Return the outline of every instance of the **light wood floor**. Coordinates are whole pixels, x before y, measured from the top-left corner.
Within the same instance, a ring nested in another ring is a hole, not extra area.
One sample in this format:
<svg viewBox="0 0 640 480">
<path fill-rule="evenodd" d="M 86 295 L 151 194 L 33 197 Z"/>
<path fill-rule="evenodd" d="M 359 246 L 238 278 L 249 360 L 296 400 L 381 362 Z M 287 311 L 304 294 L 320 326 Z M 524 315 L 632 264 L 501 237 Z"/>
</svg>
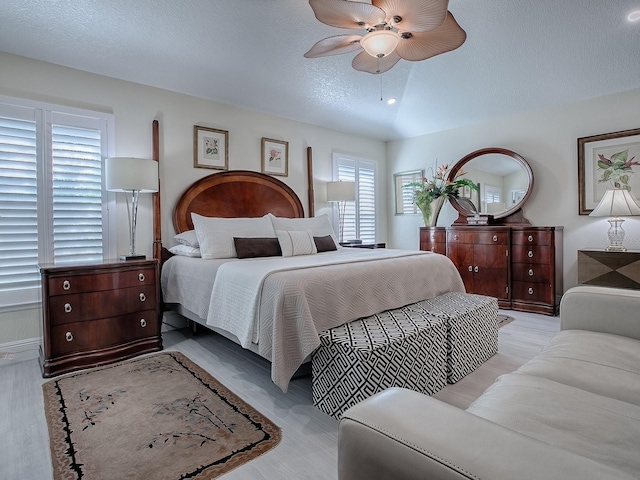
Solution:
<svg viewBox="0 0 640 480">
<path fill-rule="evenodd" d="M 244 350 L 220 336 L 210 333 L 200 333 L 194 337 L 187 329 L 163 333 L 165 349 L 181 351 L 282 428 L 284 438 L 275 449 L 225 475 L 223 479 L 333 479 L 337 477 L 336 469 L 337 421 L 312 407 L 310 377 L 294 379 L 287 394 L 283 394 L 270 380 L 268 363 L 256 355 Z M 50 480 L 52 476 L 47 427 L 44 415 L 41 386 L 44 381 L 41 377 L 36 352 L 32 350 L 15 355 L 13 360 L 0 359 L 0 480 Z M 559 329 L 559 318 L 518 312 L 503 311 L 516 319 L 499 330 L 499 353 L 474 372 L 456 384 L 448 386 L 435 396 L 443 401 L 464 409 L 500 375 L 514 370 L 538 352 Z M 149 480 L 142 471 L 137 478 Z"/>
</svg>

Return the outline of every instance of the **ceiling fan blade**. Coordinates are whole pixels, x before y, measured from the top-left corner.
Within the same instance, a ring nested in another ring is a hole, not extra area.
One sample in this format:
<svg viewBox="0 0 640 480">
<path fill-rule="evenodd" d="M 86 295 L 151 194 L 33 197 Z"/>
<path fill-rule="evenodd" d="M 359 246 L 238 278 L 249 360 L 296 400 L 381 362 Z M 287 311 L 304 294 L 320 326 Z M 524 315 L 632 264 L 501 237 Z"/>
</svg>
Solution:
<svg viewBox="0 0 640 480">
<path fill-rule="evenodd" d="M 421 61 L 458 48 L 466 41 L 466 33 L 455 20 L 452 14 L 449 12 L 445 21 L 441 26 L 434 30 L 426 32 L 421 32 L 411 33 L 409 38 L 402 37 L 395 51 L 401 58 L 412 61 Z"/>
<path fill-rule="evenodd" d="M 311 49 L 304 54 L 304 57 L 309 58 L 315 58 L 325 56 L 341 54 L 350 52 L 361 49 L 360 43 L 361 36 L 357 35 L 339 35 L 326 38 L 317 42 Z"/>
<path fill-rule="evenodd" d="M 309 0 L 309 3 L 312 8 L 317 19 L 321 22 L 331 26 L 342 28 L 355 29 L 362 28 L 366 26 L 372 27 L 384 22 L 386 15 L 384 11 L 377 7 L 368 3 L 344 0 Z"/>
<path fill-rule="evenodd" d="M 352 67 L 357 70 L 373 74 L 378 74 L 386 72 L 394 66 L 401 58 L 395 51 L 388 55 L 382 58 L 373 57 L 364 51 L 355 56 L 352 62 Z"/>
<path fill-rule="evenodd" d="M 394 25 L 398 28 L 400 32 L 423 32 L 432 30 L 440 26 L 445 20 L 448 7 L 448 0 L 372 0 L 372 4 L 384 10 L 387 14 L 387 19 L 394 21 Z M 395 21 L 393 17 L 400 17 L 399 21 Z"/>
</svg>

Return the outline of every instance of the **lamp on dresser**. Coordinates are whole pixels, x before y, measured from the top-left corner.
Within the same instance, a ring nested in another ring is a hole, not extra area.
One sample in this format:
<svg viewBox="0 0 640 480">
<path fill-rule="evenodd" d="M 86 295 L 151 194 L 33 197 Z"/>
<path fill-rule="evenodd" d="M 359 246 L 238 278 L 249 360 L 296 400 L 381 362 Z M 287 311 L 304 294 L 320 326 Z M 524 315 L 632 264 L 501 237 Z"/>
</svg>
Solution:
<svg viewBox="0 0 640 480">
<path fill-rule="evenodd" d="M 355 194 L 355 182 L 349 181 L 336 181 L 327 183 L 327 201 L 332 202 L 339 202 L 339 208 L 338 212 L 339 218 L 339 241 L 343 243 L 344 219 L 345 210 L 347 201 L 354 201 L 356 197 Z"/>
<path fill-rule="evenodd" d="M 640 206 L 628 190 L 620 188 L 607 190 L 596 208 L 588 215 L 596 217 L 608 216 L 610 225 L 608 232 L 609 244 L 604 251 L 615 251 L 622 252 L 628 250 L 623 245 L 625 233 L 622 227 L 624 221 L 623 216 L 635 216 L 640 215 Z"/>
<path fill-rule="evenodd" d="M 116 192 L 124 192 L 126 201 L 129 221 L 129 251 L 127 255 L 121 255 L 120 260 L 133 260 L 146 259 L 145 255 L 136 253 L 135 248 L 138 201 L 139 193 L 152 193 L 158 191 L 158 162 L 154 160 L 138 158 L 122 157 L 106 158 L 105 166 L 106 190 Z M 129 203 L 128 192 L 131 194 L 131 207 Z"/>
</svg>

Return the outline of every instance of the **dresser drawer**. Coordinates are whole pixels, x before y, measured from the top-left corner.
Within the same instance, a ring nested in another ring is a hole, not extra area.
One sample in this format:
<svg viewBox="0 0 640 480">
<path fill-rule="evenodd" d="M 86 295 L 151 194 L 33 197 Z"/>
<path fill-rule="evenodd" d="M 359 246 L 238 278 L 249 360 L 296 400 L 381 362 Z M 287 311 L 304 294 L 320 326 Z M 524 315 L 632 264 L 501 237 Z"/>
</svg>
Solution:
<svg viewBox="0 0 640 480">
<path fill-rule="evenodd" d="M 552 232 L 548 231 L 512 231 L 512 242 L 515 246 L 516 244 L 523 245 L 552 245 Z"/>
<path fill-rule="evenodd" d="M 156 285 L 144 285 L 139 287 L 121 288 L 123 289 L 57 296 L 49 298 L 49 313 L 51 325 L 57 325 L 97 318 L 111 317 L 144 310 L 156 307 Z"/>
<path fill-rule="evenodd" d="M 65 275 L 64 273 L 54 276 L 48 277 L 48 286 L 49 296 L 64 295 L 78 293 L 112 290 L 142 285 L 155 285 L 156 281 L 155 274 L 155 268 L 151 267 L 143 267 L 125 270 L 106 271 L 101 273 L 85 274 L 75 274 L 71 272 Z"/>
<path fill-rule="evenodd" d="M 552 272 L 553 270 L 551 266 L 547 264 L 532 264 L 514 263 L 512 266 L 512 278 L 514 281 L 529 282 L 540 282 L 550 284 L 552 279 Z"/>
<path fill-rule="evenodd" d="M 513 291 L 512 292 L 512 300 L 520 300 L 530 302 L 553 303 L 555 299 L 555 294 L 550 284 L 545 283 L 525 282 L 513 281 L 512 284 Z"/>
<path fill-rule="evenodd" d="M 517 245 L 512 245 L 512 262 L 531 264 L 545 264 L 549 265 L 553 263 L 553 249 L 549 246 L 539 246 Z"/>
<path fill-rule="evenodd" d="M 446 243 L 446 232 L 444 229 L 434 230 L 436 229 L 420 229 L 420 242 L 428 242 L 435 243 L 433 242 L 442 243 Z"/>
<path fill-rule="evenodd" d="M 459 230 L 447 231 L 447 242 L 450 243 L 473 244 L 478 244 L 489 245 L 493 244 L 498 245 L 507 245 L 509 239 L 508 232 L 504 231 L 479 231 Z"/>
<path fill-rule="evenodd" d="M 89 351 L 93 349 L 98 345 L 102 348 L 106 348 L 157 335 L 158 327 L 158 316 L 156 310 L 147 310 L 119 317 L 107 318 L 65 324 L 52 327 L 51 332 L 51 344 L 52 350 L 56 356 Z"/>
</svg>

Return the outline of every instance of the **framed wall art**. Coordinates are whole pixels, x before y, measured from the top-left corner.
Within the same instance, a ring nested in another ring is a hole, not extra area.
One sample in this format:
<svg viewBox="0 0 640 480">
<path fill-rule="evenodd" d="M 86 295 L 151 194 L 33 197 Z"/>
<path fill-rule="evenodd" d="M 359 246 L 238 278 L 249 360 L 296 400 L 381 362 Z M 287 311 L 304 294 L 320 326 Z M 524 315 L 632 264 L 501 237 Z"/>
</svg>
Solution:
<svg viewBox="0 0 640 480">
<path fill-rule="evenodd" d="M 262 173 L 274 175 L 288 176 L 288 142 L 266 138 L 263 137 L 261 153 L 262 157 Z"/>
<path fill-rule="evenodd" d="M 579 192 L 579 215 L 587 215 L 598 205 L 606 190 L 616 188 L 623 188 L 629 190 L 636 200 L 640 195 L 640 129 L 634 129 L 578 138 L 578 170 Z"/>
<path fill-rule="evenodd" d="M 224 170 L 228 170 L 228 131 L 204 127 L 195 125 L 194 128 L 194 167 L 199 168 L 206 168 Z"/>
</svg>

